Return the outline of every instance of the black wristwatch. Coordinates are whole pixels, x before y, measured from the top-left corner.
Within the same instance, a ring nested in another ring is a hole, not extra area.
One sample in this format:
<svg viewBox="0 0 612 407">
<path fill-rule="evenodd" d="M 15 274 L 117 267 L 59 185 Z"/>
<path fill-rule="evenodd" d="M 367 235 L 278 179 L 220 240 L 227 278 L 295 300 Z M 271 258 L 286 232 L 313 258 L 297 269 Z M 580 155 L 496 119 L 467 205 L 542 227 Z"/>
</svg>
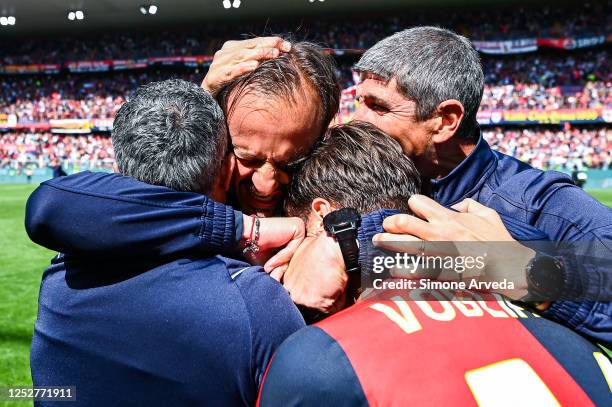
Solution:
<svg viewBox="0 0 612 407">
<path fill-rule="evenodd" d="M 521 301 L 529 302 L 548 301 L 559 300 L 564 291 L 565 285 L 565 268 L 564 264 L 561 260 L 554 257 L 538 253 L 528 264 L 526 268 L 526 276 L 528 293 Z"/>
<path fill-rule="evenodd" d="M 336 238 L 339 244 L 344 261 L 347 273 L 351 273 L 360 272 L 359 257 L 359 246 L 357 236 L 358 229 L 361 224 L 361 215 L 353 208 L 342 208 L 329 213 L 323 219 L 324 229 L 330 234 Z"/>
</svg>

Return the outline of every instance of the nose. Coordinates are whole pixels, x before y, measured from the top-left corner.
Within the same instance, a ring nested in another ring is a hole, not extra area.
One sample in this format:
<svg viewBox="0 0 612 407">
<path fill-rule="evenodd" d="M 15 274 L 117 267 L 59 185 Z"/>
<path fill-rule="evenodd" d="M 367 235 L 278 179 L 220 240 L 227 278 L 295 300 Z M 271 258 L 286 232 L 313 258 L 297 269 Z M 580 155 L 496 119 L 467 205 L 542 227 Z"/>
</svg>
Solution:
<svg viewBox="0 0 612 407">
<path fill-rule="evenodd" d="M 271 195 L 279 189 L 279 183 L 277 179 L 277 172 L 273 165 L 267 162 L 259 168 L 253 173 L 252 177 L 252 181 L 255 188 L 259 194 L 264 195 Z"/>
</svg>

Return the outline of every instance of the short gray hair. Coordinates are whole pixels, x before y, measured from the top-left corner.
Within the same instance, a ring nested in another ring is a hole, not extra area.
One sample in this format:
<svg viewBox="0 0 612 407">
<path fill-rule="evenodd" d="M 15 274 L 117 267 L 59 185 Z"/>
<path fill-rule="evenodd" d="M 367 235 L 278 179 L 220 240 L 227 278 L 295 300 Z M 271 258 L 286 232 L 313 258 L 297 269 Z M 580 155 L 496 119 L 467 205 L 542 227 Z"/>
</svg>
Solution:
<svg viewBox="0 0 612 407">
<path fill-rule="evenodd" d="M 138 88 L 133 97 L 120 108 L 116 115 L 113 127 L 112 140 L 117 166 L 121 173 L 150 184 L 161 185 L 179 191 L 193 191 L 205 194 L 210 192 L 220 174 L 222 165 L 228 150 L 228 133 L 223 113 L 215 100 L 205 91 L 195 84 L 185 81 L 177 79 L 151 83 Z"/>
<path fill-rule="evenodd" d="M 482 97 L 484 85 L 484 77 L 478 53 L 468 39 L 449 30 L 428 26 L 424 26 L 404 30 L 396 33 L 380 41 L 367 51 L 363 55 L 354 68 L 359 72 L 369 72 L 387 80 L 396 79 L 399 92 L 416 103 L 416 119 L 420 122 L 431 117 L 439 104 L 446 100 L 457 99 L 464 107 L 464 117 L 457 132 L 460 137 L 471 138 L 477 125 L 476 116 Z"/>
</svg>

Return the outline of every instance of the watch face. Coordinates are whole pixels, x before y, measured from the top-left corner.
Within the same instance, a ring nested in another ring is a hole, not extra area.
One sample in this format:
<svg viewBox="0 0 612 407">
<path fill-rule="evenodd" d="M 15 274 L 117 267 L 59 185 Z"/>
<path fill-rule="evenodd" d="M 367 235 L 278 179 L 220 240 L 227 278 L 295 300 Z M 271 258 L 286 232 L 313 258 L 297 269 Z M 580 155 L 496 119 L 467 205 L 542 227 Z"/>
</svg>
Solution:
<svg viewBox="0 0 612 407">
<path fill-rule="evenodd" d="M 545 255 L 540 255 L 532 260 L 529 271 L 527 274 L 528 282 L 528 288 L 537 294 L 544 295 L 547 300 L 555 300 L 562 294 L 565 282 L 564 277 L 564 267 L 558 260 L 553 257 Z"/>
<path fill-rule="evenodd" d="M 356 227 L 360 225 L 361 217 L 357 211 L 353 208 L 342 208 L 329 213 L 325 216 L 323 220 L 324 226 L 326 231 L 333 233 L 333 228 L 343 225 L 349 225 L 350 223 L 354 223 Z"/>
</svg>

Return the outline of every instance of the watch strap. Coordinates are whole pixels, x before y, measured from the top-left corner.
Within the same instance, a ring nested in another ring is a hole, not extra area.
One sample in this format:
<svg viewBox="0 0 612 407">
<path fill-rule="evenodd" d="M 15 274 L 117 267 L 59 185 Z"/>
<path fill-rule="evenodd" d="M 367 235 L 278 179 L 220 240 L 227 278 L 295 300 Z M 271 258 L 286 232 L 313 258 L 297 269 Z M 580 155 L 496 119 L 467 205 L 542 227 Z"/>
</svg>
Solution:
<svg viewBox="0 0 612 407">
<path fill-rule="evenodd" d="M 357 229 L 348 229 L 340 232 L 335 235 L 339 245 L 344 261 L 347 273 L 360 272 L 359 257 L 359 247 L 357 237 Z"/>
</svg>

